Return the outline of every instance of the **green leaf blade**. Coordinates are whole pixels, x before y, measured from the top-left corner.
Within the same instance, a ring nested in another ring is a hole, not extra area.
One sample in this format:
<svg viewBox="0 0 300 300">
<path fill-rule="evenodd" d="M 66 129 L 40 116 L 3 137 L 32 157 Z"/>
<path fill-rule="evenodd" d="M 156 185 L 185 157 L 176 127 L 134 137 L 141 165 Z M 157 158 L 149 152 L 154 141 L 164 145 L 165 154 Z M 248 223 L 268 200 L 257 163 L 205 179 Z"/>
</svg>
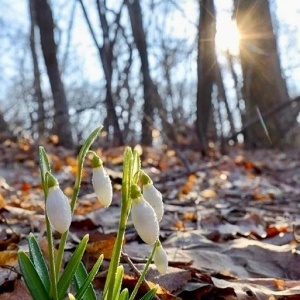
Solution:
<svg viewBox="0 0 300 300">
<path fill-rule="evenodd" d="M 112 295 L 112 299 L 118 299 L 119 294 L 120 294 L 122 283 L 124 271 L 124 268 L 121 264 L 120 266 L 118 266 L 115 277 L 114 287 Z"/>
<path fill-rule="evenodd" d="M 42 281 L 47 292 L 50 294 L 50 290 L 51 286 L 50 282 L 49 271 L 40 248 L 33 234 L 30 234 L 28 238 L 29 247 L 30 259 L 40 277 L 41 281 Z"/>
<path fill-rule="evenodd" d="M 92 144 L 99 134 L 100 131 L 102 130 L 103 126 L 99 126 L 94 130 L 93 131 L 86 140 L 82 146 L 78 156 L 79 161 L 83 161 L 88 151 Z"/>
<path fill-rule="evenodd" d="M 41 174 L 42 184 L 44 187 L 45 180 L 45 176 L 47 172 L 50 172 L 50 166 L 49 162 L 48 157 L 44 148 L 45 147 L 40 146 L 39 149 L 39 162 L 40 170 Z"/>
<path fill-rule="evenodd" d="M 96 295 L 92 285 L 92 282 L 96 275 L 103 261 L 104 256 L 102 255 L 101 255 L 96 262 L 93 267 L 89 274 L 87 274 L 87 272 L 83 264 L 81 263 L 75 274 L 75 281 L 77 281 L 77 286 L 80 287 L 77 292 L 75 297 L 76 299 L 91 300 L 96 300 Z M 79 278 L 80 275 L 80 280 Z"/>
<path fill-rule="evenodd" d="M 156 286 L 146 293 L 140 300 L 151 300 L 153 298 L 157 291 L 158 287 L 158 285 L 156 285 Z"/>
<path fill-rule="evenodd" d="M 49 293 L 48 293 L 33 264 L 30 260 L 28 256 L 23 252 L 19 252 L 18 255 L 18 259 L 21 271 L 26 285 L 30 293 L 34 300 L 51 300 Z"/>
<path fill-rule="evenodd" d="M 65 269 L 60 278 L 57 285 L 58 295 L 59 299 L 64 299 L 64 298 L 69 287 L 74 277 L 76 271 L 80 263 L 88 242 L 88 235 L 85 235 L 75 250 Z"/>
<path fill-rule="evenodd" d="M 119 296 L 118 300 L 128 300 L 129 298 L 129 293 L 127 288 L 126 288 L 123 290 L 122 291 Z"/>
<path fill-rule="evenodd" d="M 80 292 L 80 288 L 82 287 L 88 276 L 88 274 L 82 262 L 80 262 L 80 263 L 77 270 L 76 270 L 74 278 L 75 288 L 78 294 Z M 91 284 L 86 290 L 85 293 L 81 299 L 84 300 L 97 300 L 96 294 Z M 76 297 L 77 299 L 78 295 L 76 295 Z"/>
</svg>

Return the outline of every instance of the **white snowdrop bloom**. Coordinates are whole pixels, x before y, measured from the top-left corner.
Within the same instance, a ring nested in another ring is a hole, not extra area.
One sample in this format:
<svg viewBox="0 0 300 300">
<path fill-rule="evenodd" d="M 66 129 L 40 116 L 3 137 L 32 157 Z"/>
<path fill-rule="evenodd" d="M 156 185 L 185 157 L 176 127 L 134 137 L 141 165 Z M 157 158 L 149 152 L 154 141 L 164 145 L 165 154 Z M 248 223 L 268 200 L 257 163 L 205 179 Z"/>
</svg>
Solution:
<svg viewBox="0 0 300 300">
<path fill-rule="evenodd" d="M 161 244 L 159 244 L 156 249 L 154 254 L 153 259 L 159 273 L 163 275 L 166 274 L 168 265 L 168 262 L 167 255 L 164 249 Z"/>
<path fill-rule="evenodd" d="M 153 208 L 156 214 L 158 221 L 159 223 L 163 217 L 164 209 L 162 198 L 162 194 L 156 189 L 152 183 L 151 183 L 143 186 L 143 194 L 144 198 Z"/>
<path fill-rule="evenodd" d="M 106 171 L 103 167 L 104 166 L 99 166 L 101 167 L 93 168 L 92 183 L 95 192 L 98 199 L 103 205 L 104 207 L 108 207 L 111 204 L 113 195 L 113 191 L 111 181 Z"/>
<path fill-rule="evenodd" d="M 46 201 L 46 212 L 49 220 L 51 224 L 55 230 L 62 234 L 68 230 L 70 226 L 72 218 L 71 208 L 67 197 L 57 185 L 54 186 L 50 187 L 48 191 L 48 195 Z"/>
<path fill-rule="evenodd" d="M 154 210 L 150 204 L 141 196 L 139 198 L 133 199 L 132 204 L 131 213 L 132 221 L 136 230 L 138 234 L 144 242 L 148 244 L 152 244 L 158 239 L 159 235 L 159 226 L 157 218 Z"/>
</svg>

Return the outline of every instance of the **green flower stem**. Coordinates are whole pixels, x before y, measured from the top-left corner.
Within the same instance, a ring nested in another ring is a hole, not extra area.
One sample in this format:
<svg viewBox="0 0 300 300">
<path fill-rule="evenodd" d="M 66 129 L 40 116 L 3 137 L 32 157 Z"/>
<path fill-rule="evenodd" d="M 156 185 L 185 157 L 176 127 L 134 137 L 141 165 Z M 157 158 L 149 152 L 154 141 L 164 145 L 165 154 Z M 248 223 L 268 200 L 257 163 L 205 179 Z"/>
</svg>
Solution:
<svg viewBox="0 0 300 300">
<path fill-rule="evenodd" d="M 159 240 L 157 240 L 154 244 L 152 251 L 142 272 L 140 276 L 130 297 L 129 300 L 131 300 L 135 299 L 135 297 L 141 285 L 145 278 L 145 276 L 147 272 L 152 261 L 153 256 L 157 247 L 159 244 Z"/>
<path fill-rule="evenodd" d="M 57 277 L 56 273 L 57 269 L 55 268 L 54 247 L 51 225 L 46 213 L 45 212 L 45 217 L 47 236 L 47 240 L 49 256 L 50 279 L 52 296 L 54 300 L 58 300 L 57 281 Z M 50 167 L 47 155 L 43 147 L 40 147 L 39 150 L 40 164 L 41 174 L 41 178 L 44 194 L 45 199 L 47 199 L 48 193 L 48 187 L 47 180 L 48 176 L 46 175 L 50 173 Z"/>
<path fill-rule="evenodd" d="M 61 268 L 64 252 L 65 247 L 67 240 L 69 232 L 68 230 L 61 235 L 61 237 L 57 254 L 56 261 L 56 270 L 58 270 L 56 276 L 57 274 L 57 281 L 59 276 L 59 271 Z M 77 173 L 77 174 L 73 190 L 72 198 L 70 203 L 71 207 L 72 215 L 74 212 L 75 206 L 79 191 L 82 173 L 82 169 L 77 169 L 81 171 Z M 80 164 L 80 162 L 77 163 Z"/>
<path fill-rule="evenodd" d="M 51 227 L 50 222 L 47 216 L 46 217 L 46 222 L 47 238 L 49 257 L 50 278 L 51 283 L 51 287 L 52 295 L 54 300 L 58 300 L 57 281 L 57 270 L 55 266 L 54 249 L 53 239 Z"/>
<path fill-rule="evenodd" d="M 117 236 L 113 251 L 112 258 L 109 266 L 107 278 L 105 284 L 103 295 L 104 295 L 103 299 L 111 299 L 113 292 L 115 282 L 115 277 L 118 266 L 120 262 L 121 253 L 125 232 L 127 222 L 131 205 L 130 188 L 132 180 L 133 161 L 133 157 L 132 153 L 131 148 L 127 147 L 124 154 L 123 174 L 122 189 L 121 214 Z"/>
<path fill-rule="evenodd" d="M 90 147 L 96 138 L 99 134 L 99 133 L 102 128 L 102 126 L 100 126 L 93 131 L 87 139 L 83 145 L 79 153 L 78 158 L 78 168 L 74 185 L 72 197 L 70 205 L 72 214 L 74 213 L 75 207 L 79 192 L 81 182 L 83 166 L 85 158 L 86 155 L 89 150 Z M 66 232 L 62 234 L 60 242 L 56 259 L 56 264 L 55 262 L 57 272 L 56 277 L 58 281 L 58 279 L 59 273 L 61 268 L 63 257 L 65 247 L 69 232 L 70 231 L 66 231 Z"/>
</svg>

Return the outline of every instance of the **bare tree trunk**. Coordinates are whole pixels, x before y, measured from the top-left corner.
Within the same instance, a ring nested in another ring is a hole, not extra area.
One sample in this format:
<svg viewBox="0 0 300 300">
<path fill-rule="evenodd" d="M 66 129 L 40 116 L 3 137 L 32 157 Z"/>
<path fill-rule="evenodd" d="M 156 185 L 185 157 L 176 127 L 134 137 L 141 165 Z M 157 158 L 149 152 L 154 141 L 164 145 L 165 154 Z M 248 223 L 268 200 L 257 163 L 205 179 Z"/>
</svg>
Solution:
<svg viewBox="0 0 300 300">
<path fill-rule="evenodd" d="M 127 5 L 134 39 L 141 61 L 141 70 L 143 77 L 144 99 L 142 126 L 142 135 L 141 142 L 145 145 L 152 145 L 152 130 L 154 113 L 154 109 L 157 109 L 162 125 L 163 138 L 174 145 L 176 143 L 176 137 L 173 129 L 171 125 L 168 121 L 167 113 L 162 100 L 158 92 L 157 87 L 154 83 L 151 77 L 149 65 L 146 37 L 143 25 L 142 11 L 139 0 L 134 0 L 130 1 L 125 1 Z"/>
<path fill-rule="evenodd" d="M 215 67 L 215 74 L 216 78 L 215 79 L 218 90 L 218 96 L 219 102 L 223 101 L 226 111 L 230 129 L 229 128 L 230 135 L 233 135 L 234 134 L 236 130 L 235 127 L 231 110 L 230 110 L 227 98 L 223 80 L 222 79 L 222 75 L 219 63 L 216 60 Z M 222 136 L 224 139 L 224 131 L 223 129 Z M 223 128 L 223 124 L 221 124 L 222 129 Z M 219 105 L 220 107 L 220 102 Z"/>
<path fill-rule="evenodd" d="M 268 0 L 235 0 L 235 14 L 239 30 L 241 35 L 240 48 L 240 55 L 244 81 L 242 93 L 245 103 L 245 122 L 253 118 L 257 113 L 257 107 L 264 114 L 270 107 L 274 107 L 278 104 L 289 100 L 286 84 L 282 77 L 276 40 L 273 30 L 269 5 Z M 245 140 L 246 146 L 250 148 L 259 147 L 263 148 L 273 146 L 279 143 L 282 135 L 282 124 L 281 117 L 275 115 L 272 119 L 265 119 L 264 121 L 273 144 L 270 143 L 261 123 L 256 123 L 249 127 L 245 131 Z"/>
<path fill-rule="evenodd" d="M 198 31 L 198 46 L 197 69 L 198 80 L 197 89 L 197 100 L 196 131 L 200 141 L 200 148 L 203 154 L 206 154 L 208 149 L 208 140 L 207 136 L 208 132 L 208 126 L 210 122 L 209 118 L 212 116 L 212 103 L 211 98 L 214 80 L 215 80 L 215 66 L 216 62 L 215 45 L 215 37 L 216 29 L 214 1 L 212 0 L 199 0 L 200 11 Z"/>
<path fill-rule="evenodd" d="M 73 142 L 72 133 L 68 110 L 68 104 L 58 65 L 57 56 L 57 49 L 54 37 L 54 24 L 52 15 L 52 11 L 47 1 L 48 0 L 34 0 L 34 5 L 36 14 L 36 18 L 40 31 L 40 37 L 42 50 L 50 84 L 54 103 L 54 117 L 53 132 L 59 137 L 59 144 L 69 148 L 73 146 Z"/>
<path fill-rule="evenodd" d="M 107 111 L 107 116 L 105 122 L 105 126 L 109 133 L 111 125 L 113 129 L 113 140 L 116 145 L 124 145 L 123 136 L 120 127 L 118 117 L 115 109 L 114 98 L 113 100 L 112 81 L 113 72 L 114 70 L 113 63 L 115 59 L 114 57 L 113 50 L 115 42 L 115 39 L 111 39 L 109 33 L 109 25 L 106 16 L 106 1 L 96 0 L 97 9 L 98 15 L 100 21 L 102 32 L 103 45 L 101 47 L 99 44 L 97 38 L 82 0 L 79 0 L 83 13 L 93 40 L 98 50 L 104 73 L 106 82 L 106 92 L 105 103 Z M 118 25 L 121 14 L 121 10 L 117 16 L 115 23 Z M 117 30 L 115 31 L 115 38 L 117 34 Z"/>
<path fill-rule="evenodd" d="M 150 75 L 149 66 L 147 46 L 146 40 L 145 33 L 143 28 L 142 15 L 140 4 L 138 0 L 134 0 L 132 1 L 128 1 L 127 3 L 130 19 L 133 35 L 135 42 L 136 46 L 138 50 L 141 61 L 141 70 L 143 77 L 144 98 L 144 102 L 142 124 L 142 135 L 141 140 L 142 144 L 147 145 L 152 145 L 152 126 L 151 122 L 153 122 L 154 110 L 155 107 L 154 100 L 155 95 L 153 95 L 153 83 Z"/>
<path fill-rule="evenodd" d="M 0 108 L 0 142 L 2 142 L 6 140 L 7 139 L 15 139 L 15 137 L 9 128 L 8 124 L 7 123 L 4 118 L 2 110 Z"/>
<path fill-rule="evenodd" d="M 30 23 L 30 46 L 33 65 L 34 77 L 33 85 L 34 91 L 34 97 L 38 107 L 37 116 L 37 129 L 39 140 L 45 136 L 45 118 L 44 99 L 41 87 L 40 73 L 37 56 L 35 43 L 36 39 L 35 27 L 36 21 L 34 6 L 33 0 L 29 0 Z"/>
<path fill-rule="evenodd" d="M 228 50 L 226 53 L 226 55 L 229 65 L 230 70 L 234 83 L 234 87 L 235 89 L 237 102 L 236 107 L 238 110 L 241 117 L 241 119 L 243 119 L 244 111 L 241 106 L 241 103 L 242 97 L 238 82 L 239 82 L 237 73 L 234 68 L 234 63 L 232 57 L 232 56 Z"/>
</svg>

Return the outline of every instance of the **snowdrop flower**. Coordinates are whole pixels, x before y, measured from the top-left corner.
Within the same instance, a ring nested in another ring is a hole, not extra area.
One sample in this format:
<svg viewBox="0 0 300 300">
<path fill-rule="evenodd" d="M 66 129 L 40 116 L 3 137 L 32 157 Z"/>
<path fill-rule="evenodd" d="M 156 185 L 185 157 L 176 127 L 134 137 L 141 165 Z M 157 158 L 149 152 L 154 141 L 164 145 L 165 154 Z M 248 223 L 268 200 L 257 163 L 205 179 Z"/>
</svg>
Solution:
<svg viewBox="0 0 300 300">
<path fill-rule="evenodd" d="M 158 239 L 159 235 L 159 226 L 157 218 L 154 210 L 150 204 L 144 199 L 141 193 L 140 189 L 137 185 L 133 185 L 131 189 L 132 204 L 131 211 L 131 215 L 133 224 L 138 234 L 144 242 L 148 244 L 152 244 Z"/>
<path fill-rule="evenodd" d="M 162 198 L 162 194 L 155 188 L 152 181 L 148 175 L 144 173 L 143 173 L 141 178 L 143 186 L 143 194 L 144 198 L 153 208 L 156 214 L 158 221 L 159 222 L 160 222 L 163 216 L 164 210 Z"/>
<path fill-rule="evenodd" d="M 166 274 L 168 265 L 168 262 L 167 255 L 160 242 L 156 249 L 154 254 L 153 259 L 159 273 L 163 275 Z"/>
<path fill-rule="evenodd" d="M 72 218 L 72 214 L 70 205 L 67 196 L 63 193 L 58 184 L 57 180 L 49 173 L 48 182 L 48 195 L 46 199 L 46 213 L 49 220 L 51 224 L 55 230 L 62 234 L 68 230 L 70 226 Z"/>
<path fill-rule="evenodd" d="M 92 180 L 92 184 L 97 197 L 104 207 L 108 207 L 111 203 L 112 201 L 113 193 L 111 181 L 109 176 L 103 166 L 102 160 L 94 153 L 94 155 L 92 163 L 93 171 Z"/>
</svg>

